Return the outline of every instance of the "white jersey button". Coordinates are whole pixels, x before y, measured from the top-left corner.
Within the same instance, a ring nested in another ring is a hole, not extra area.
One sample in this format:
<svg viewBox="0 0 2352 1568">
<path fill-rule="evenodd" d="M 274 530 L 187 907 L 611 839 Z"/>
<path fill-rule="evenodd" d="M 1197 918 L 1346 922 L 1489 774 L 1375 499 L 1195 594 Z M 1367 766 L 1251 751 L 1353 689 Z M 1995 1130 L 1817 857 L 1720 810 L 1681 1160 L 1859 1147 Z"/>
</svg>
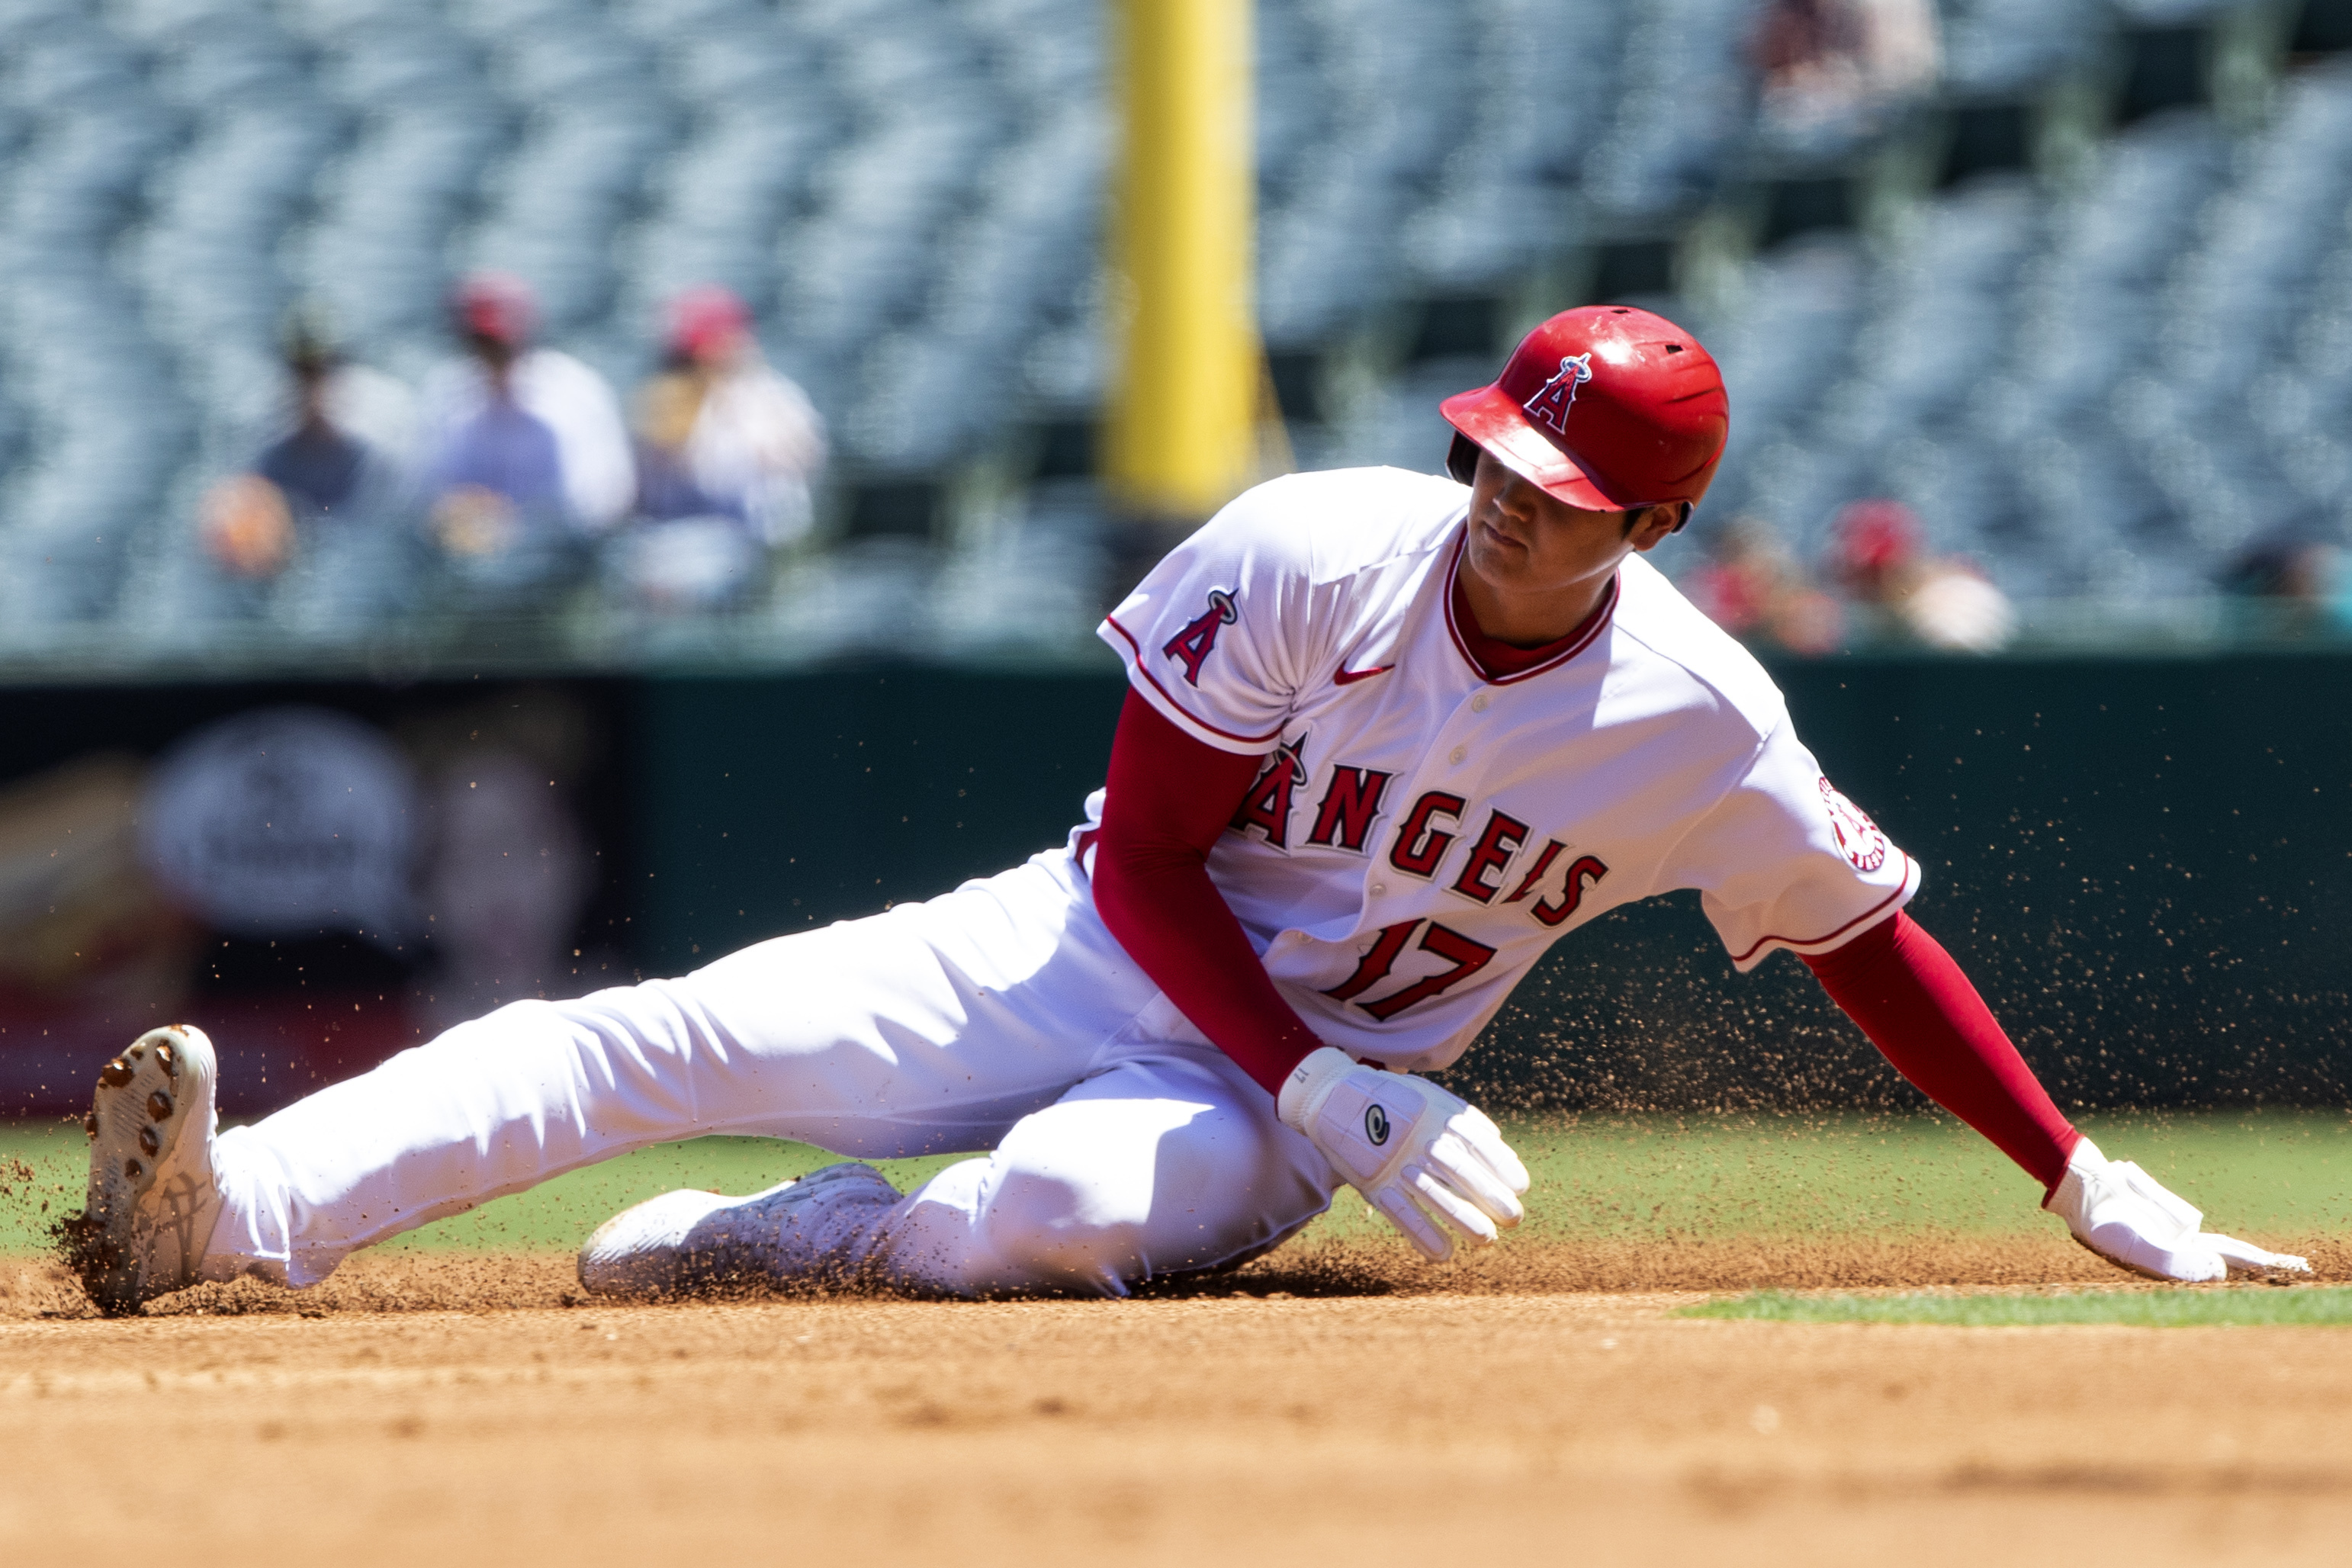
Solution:
<svg viewBox="0 0 2352 1568">
<path fill-rule="evenodd" d="M 1370 892 L 1375 896 L 1384 895 L 1386 890 L 1384 883 L 1374 881 L 1370 886 Z"/>
<path fill-rule="evenodd" d="M 1482 690 L 1473 697 L 1471 706 L 1475 711 L 1483 712 L 1487 709 L 1490 700 L 1489 694 Z"/>
<path fill-rule="evenodd" d="M 1465 748 L 1459 746 L 1455 746 L 1449 754 L 1449 759 L 1452 763 L 1459 764 L 1465 760 L 1466 753 Z"/>
</svg>

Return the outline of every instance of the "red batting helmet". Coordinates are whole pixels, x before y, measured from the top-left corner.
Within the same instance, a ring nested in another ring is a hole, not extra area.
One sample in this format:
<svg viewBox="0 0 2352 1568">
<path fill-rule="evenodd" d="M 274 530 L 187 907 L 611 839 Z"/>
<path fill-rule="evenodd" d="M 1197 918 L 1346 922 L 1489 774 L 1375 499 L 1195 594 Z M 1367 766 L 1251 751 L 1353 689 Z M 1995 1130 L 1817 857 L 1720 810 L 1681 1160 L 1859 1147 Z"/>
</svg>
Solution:
<svg viewBox="0 0 2352 1568">
<path fill-rule="evenodd" d="M 1704 495 L 1722 455 L 1727 426 L 1727 405 L 1720 372 L 1711 356 L 1690 334 L 1657 315 L 1626 306 L 1587 306 L 1555 314 L 1521 340 L 1496 384 L 1445 398 L 1440 411 L 1456 431 L 1448 469 L 1465 483 L 1480 447 L 1553 497 L 1582 510 L 1613 511 L 1670 502 L 1695 503 Z"/>
</svg>

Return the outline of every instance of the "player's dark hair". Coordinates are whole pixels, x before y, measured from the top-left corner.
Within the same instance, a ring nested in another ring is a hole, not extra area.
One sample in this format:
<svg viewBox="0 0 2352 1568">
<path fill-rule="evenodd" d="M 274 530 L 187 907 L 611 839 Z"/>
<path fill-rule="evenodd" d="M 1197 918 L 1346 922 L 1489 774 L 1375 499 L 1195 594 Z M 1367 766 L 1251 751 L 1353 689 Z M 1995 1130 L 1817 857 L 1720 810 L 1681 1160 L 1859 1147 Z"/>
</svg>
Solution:
<svg viewBox="0 0 2352 1568">
<path fill-rule="evenodd" d="M 1445 464 L 1447 474 L 1458 482 L 1467 485 L 1474 482 L 1479 448 L 1470 438 L 1456 431 L 1453 436 Z"/>
<path fill-rule="evenodd" d="M 1670 506 L 1676 511 L 1676 520 L 1670 532 L 1678 532 L 1687 524 L 1693 510 L 1691 503 L 1686 501 L 1653 504 Z M 1626 510 L 1622 514 L 1624 534 L 1629 537 L 1641 519 L 1654 507 L 1643 506 Z"/>
</svg>

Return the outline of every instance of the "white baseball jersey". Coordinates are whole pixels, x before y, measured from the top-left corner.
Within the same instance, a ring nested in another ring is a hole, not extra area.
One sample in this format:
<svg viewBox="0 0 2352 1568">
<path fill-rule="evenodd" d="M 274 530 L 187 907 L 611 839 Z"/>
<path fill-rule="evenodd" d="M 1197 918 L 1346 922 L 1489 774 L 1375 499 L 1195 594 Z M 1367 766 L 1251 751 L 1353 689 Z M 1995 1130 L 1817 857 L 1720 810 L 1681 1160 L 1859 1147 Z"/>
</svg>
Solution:
<svg viewBox="0 0 2352 1568">
<path fill-rule="evenodd" d="M 1824 952 L 1902 906 L 1917 888 L 1918 867 L 1832 786 L 1793 731 L 1781 695 L 1755 659 L 1637 555 L 1625 561 L 1603 606 L 1572 643 L 1537 668 L 1490 679 L 1473 659 L 1454 617 L 1469 491 L 1452 480 L 1389 469 L 1356 469 L 1285 477 L 1243 495 L 1158 566 L 1099 627 L 1147 700 L 1200 742 L 1268 760 L 1207 867 L 1283 994 L 1325 1041 L 1402 1071 L 1439 1068 L 1455 1060 L 1550 942 L 1610 909 L 1676 889 L 1694 888 L 1738 969 L 1750 969 L 1776 948 Z M 1087 851 L 1105 798 L 1097 791 L 1075 842 Z"/>
</svg>

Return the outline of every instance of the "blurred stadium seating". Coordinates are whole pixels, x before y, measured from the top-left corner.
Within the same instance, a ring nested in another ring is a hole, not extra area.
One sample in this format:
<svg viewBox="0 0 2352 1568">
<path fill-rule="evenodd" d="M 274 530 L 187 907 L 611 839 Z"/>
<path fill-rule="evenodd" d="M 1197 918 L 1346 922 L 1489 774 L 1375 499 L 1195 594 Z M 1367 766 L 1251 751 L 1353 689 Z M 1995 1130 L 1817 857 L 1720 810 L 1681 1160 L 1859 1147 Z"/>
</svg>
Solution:
<svg viewBox="0 0 2352 1568">
<path fill-rule="evenodd" d="M 399 605 L 382 552 L 314 560 L 259 620 L 204 586 L 189 523 L 205 484 L 247 458 L 284 396 L 276 335 L 298 300 L 323 303 L 359 361 L 412 383 L 447 349 L 442 300 L 460 272 L 495 267 L 530 280 L 551 341 L 627 388 L 652 366 L 662 303 L 688 284 L 721 282 L 751 301 L 771 358 L 809 389 L 835 440 L 823 542 L 782 562 L 773 589 L 713 623 L 645 625 L 579 598 L 530 634 L 508 626 L 504 658 L 590 664 L 658 655 L 788 659 L 875 647 L 961 657 L 1080 644 L 1114 559 L 1086 474 L 1108 369 L 1099 243 L 1112 144 L 1103 0 L 20 0 L 0 11 L 0 662 L 25 669 L 234 654 L 253 665 L 426 636 L 431 605 Z M 1910 505 L 1937 549 L 1979 562 L 2043 638 L 2225 635 L 2225 592 L 2278 553 L 2343 544 L 2352 362 L 2352 78 L 2322 57 L 2352 39 L 2332 0 L 1944 0 L 1933 84 L 1869 112 L 1790 129 L 1759 116 L 1754 0 L 1259 0 L 1260 314 L 1300 461 L 1437 463 L 1436 396 L 1483 377 L 1519 326 L 1577 298 L 1634 298 L 1685 317 L 1717 349 L 1733 388 L 1734 455 L 1692 538 L 1746 512 L 1817 560 L 1840 504 L 1881 495 Z"/>
</svg>

